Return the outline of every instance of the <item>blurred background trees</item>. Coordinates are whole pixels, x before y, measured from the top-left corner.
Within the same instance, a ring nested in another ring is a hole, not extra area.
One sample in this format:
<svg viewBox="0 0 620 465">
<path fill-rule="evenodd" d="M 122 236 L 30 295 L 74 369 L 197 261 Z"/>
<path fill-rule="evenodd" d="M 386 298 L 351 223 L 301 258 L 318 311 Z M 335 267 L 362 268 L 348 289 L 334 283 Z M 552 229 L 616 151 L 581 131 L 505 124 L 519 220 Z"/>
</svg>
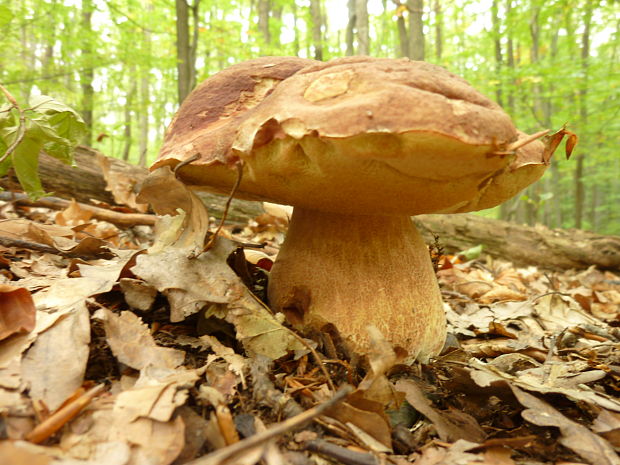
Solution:
<svg viewBox="0 0 620 465">
<path fill-rule="evenodd" d="M 421 59 L 441 65 L 464 77 L 503 106 L 522 130 L 533 132 L 548 127 L 557 129 L 566 123 L 581 137 L 573 160 L 566 162 L 558 155 L 544 179 L 510 203 L 488 214 L 531 224 L 538 222 L 554 227 L 576 227 L 620 235 L 620 2 L 613 0 L 465 0 L 459 3 L 442 0 L 20 0 L 0 0 L 0 80 L 21 102 L 38 93 L 46 93 L 79 109 L 90 130 L 85 142 L 109 155 L 145 165 L 154 159 L 167 124 L 185 96 L 200 81 L 234 63 L 262 55 L 295 55 L 323 60 L 353 54 Z"/>
</svg>

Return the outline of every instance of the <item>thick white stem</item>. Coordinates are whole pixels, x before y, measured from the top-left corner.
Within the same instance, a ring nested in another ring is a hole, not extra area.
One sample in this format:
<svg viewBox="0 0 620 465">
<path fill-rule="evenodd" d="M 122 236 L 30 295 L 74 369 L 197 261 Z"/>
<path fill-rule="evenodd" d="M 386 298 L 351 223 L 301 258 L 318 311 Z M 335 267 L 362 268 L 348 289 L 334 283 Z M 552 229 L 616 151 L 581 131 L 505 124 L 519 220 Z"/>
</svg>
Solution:
<svg viewBox="0 0 620 465">
<path fill-rule="evenodd" d="M 269 299 L 274 310 L 283 312 L 294 326 L 303 330 L 320 330 L 327 324 L 333 324 L 346 342 L 357 352 L 367 353 L 369 341 L 367 327 L 374 324 L 394 346 L 404 348 L 411 358 L 425 359 L 440 352 L 445 339 L 445 317 L 440 293 L 427 248 L 408 216 L 371 216 L 334 214 L 295 208 L 286 239 L 271 272 L 269 286 Z"/>
</svg>

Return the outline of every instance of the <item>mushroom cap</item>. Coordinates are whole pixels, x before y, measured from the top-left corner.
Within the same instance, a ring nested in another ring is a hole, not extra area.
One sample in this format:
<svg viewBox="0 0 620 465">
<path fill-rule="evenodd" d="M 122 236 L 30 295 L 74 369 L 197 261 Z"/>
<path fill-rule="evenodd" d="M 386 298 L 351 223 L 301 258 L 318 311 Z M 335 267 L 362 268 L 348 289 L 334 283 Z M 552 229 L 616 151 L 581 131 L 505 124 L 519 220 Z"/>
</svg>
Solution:
<svg viewBox="0 0 620 465">
<path fill-rule="evenodd" d="M 237 195 L 243 198 L 268 201 L 343 214 L 407 214 L 470 211 L 493 206 L 510 197 L 499 192 L 489 195 L 483 194 L 490 189 L 502 191 L 503 182 L 510 182 L 510 166 L 518 156 L 506 149 L 518 139 L 518 133 L 510 118 L 499 106 L 477 91 L 463 79 L 436 65 L 404 59 L 349 57 L 323 63 L 310 60 L 271 57 L 240 63 L 208 79 L 187 98 L 168 130 L 160 156 L 152 168 L 179 163 L 194 155 L 199 156 L 176 173 L 188 185 L 228 193 L 238 173 L 230 167 L 240 160 L 243 164 L 243 176 Z M 505 190 L 514 194 L 517 183 Z"/>
</svg>

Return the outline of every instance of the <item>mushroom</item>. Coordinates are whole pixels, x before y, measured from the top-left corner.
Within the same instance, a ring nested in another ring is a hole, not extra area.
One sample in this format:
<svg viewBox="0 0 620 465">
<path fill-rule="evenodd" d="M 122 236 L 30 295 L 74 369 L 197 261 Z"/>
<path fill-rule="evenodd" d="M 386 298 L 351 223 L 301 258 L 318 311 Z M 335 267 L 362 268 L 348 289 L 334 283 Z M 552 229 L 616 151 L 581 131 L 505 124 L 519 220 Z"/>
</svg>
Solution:
<svg viewBox="0 0 620 465">
<path fill-rule="evenodd" d="M 234 166 L 243 167 L 238 195 L 243 198 L 276 202 L 295 206 L 287 235 L 270 275 L 268 292 L 271 308 L 284 314 L 291 325 L 305 332 L 336 330 L 346 347 L 363 354 L 369 349 L 368 325 L 375 325 L 392 344 L 407 351 L 409 359 L 426 359 L 441 352 L 446 332 L 442 299 L 427 248 L 411 220 L 410 215 L 472 211 L 497 205 L 525 187 L 544 171 L 543 144 L 535 141 L 517 150 L 520 136 L 507 113 L 459 77 L 436 65 L 404 59 L 349 57 L 326 62 L 274 57 L 254 60 L 229 68 L 204 82 L 184 102 L 168 130 L 159 157 L 152 168 L 180 165 L 176 175 L 191 187 L 228 192 L 238 176 Z M 520 174 L 534 163 L 539 168 L 526 175 Z"/>
</svg>

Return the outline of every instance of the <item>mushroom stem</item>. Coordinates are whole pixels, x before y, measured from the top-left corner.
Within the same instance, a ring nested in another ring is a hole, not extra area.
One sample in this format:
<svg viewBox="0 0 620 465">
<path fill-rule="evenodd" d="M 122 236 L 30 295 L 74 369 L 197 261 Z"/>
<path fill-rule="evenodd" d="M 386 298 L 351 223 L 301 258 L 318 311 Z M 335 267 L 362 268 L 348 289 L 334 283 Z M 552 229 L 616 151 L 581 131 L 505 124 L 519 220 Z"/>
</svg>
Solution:
<svg viewBox="0 0 620 465">
<path fill-rule="evenodd" d="M 303 331 L 324 329 L 329 323 L 334 326 L 348 346 L 357 351 L 367 353 L 369 342 L 367 327 L 372 324 L 395 346 L 407 350 L 410 359 L 417 358 L 423 360 L 440 352 L 445 339 L 445 317 L 440 293 L 427 247 L 408 216 L 384 216 L 346 215 L 295 208 L 291 219 L 287 236 L 271 272 L 269 286 L 269 299 L 274 310 L 283 312 L 291 324 Z"/>
</svg>

